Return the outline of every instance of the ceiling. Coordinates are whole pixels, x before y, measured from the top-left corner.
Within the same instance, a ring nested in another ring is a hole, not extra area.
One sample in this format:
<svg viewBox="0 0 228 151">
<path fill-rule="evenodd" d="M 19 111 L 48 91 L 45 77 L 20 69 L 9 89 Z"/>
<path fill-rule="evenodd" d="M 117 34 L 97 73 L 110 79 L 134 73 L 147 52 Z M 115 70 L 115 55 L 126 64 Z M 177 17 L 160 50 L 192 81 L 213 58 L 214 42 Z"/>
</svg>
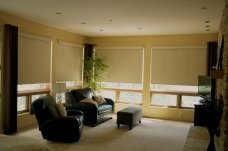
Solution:
<svg viewBox="0 0 228 151">
<path fill-rule="evenodd" d="M 75 33 L 86 36 L 94 37 L 97 36 L 133 36 L 156 35 L 185 34 L 215 33 L 218 32 L 224 5 L 225 7 L 225 0 L 0 0 L 0 11 L 25 18 L 33 21 Z"/>
</svg>

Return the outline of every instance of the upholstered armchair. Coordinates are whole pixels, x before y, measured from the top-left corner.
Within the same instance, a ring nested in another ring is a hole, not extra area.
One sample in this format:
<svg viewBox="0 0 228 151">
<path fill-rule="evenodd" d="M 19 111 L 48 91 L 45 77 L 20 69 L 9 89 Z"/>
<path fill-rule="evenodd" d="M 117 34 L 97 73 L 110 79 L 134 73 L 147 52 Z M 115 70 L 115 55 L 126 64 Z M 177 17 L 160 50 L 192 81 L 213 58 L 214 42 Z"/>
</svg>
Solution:
<svg viewBox="0 0 228 151">
<path fill-rule="evenodd" d="M 57 104 L 53 96 L 47 95 L 48 96 L 43 96 L 35 100 L 32 104 L 31 109 L 31 113 L 34 113 L 37 120 L 39 126 L 39 130 L 40 130 L 43 137 L 45 139 L 52 141 L 62 141 L 67 142 L 78 141 L 82 135 L 83 128 L 84 122 L 84 117 L 82 112 L 77 110 L 71 111 L 67 111 L 67 115 L 65 116 L 61 113 L 57 106 Z"/>
<path fill-rule="evenodd" d="M 103 101 L 99 101 L 95 98 L 98 96 L 95 96 L 92 89 L 88 88 L 84 88 L 82 89 L 77 89 L 71 90 L 65 93 L 66 103 L 67 110 L 79 110 L 83 112 L 84 118 L 84 124 L 86 125 L 95 126 L 107 120 L 112 118 L 112 115 L 114 111 L 114 102 L 112 99 L 108 98 L 103 98 Z"/>
</svg>

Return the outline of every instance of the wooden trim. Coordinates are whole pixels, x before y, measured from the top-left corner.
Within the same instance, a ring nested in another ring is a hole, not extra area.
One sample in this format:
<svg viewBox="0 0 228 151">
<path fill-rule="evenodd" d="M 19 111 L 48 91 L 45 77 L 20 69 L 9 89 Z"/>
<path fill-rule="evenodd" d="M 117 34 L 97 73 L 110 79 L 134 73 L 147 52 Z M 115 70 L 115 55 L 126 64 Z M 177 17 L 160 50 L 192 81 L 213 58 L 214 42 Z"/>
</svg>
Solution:
<svg viewBox="0 0 228 151">
<path fill-rule="evenodd" d="M 35 95 L 40 94 L 50 94 L 50 90 L 46 90 L 48 89 L 44 90 L 31 90 L 23 91 L 19 91 L 17 94 L 18 97 L 23 96 Z"/>
<path fill-rule="evenodd" d="M 150 93 L 155 94 L 155 93 L 158 94 L 163 94 L 178 95 L 183 95 L 192 96 L 196 96 L 199 94 L 197 92 L 185 91 L 150 91 Z"/>
</svg>

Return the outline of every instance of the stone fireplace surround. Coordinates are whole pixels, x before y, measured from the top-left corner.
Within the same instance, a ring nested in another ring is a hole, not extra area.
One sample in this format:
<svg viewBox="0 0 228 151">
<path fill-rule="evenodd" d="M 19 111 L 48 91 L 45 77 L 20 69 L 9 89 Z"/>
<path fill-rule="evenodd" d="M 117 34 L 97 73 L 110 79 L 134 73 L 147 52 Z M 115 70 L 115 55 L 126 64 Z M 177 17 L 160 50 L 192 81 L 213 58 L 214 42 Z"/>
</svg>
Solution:
<svg viewBox="0 0 228 151">
<path fill-rule="evenodd" d="M 222 101 L 223 107 L 223 116 L 222 114 L 220 129 L 221 127 L 221 134 L 219 142 L 219 145 L 220 151 L 224 151 L 228 150 L 228 0 L 226 0 L 226 1 L 223 12 L 222 20 L 221 20 L 219 32 L 218 37 L 218 48 L 222 47 L 221 46 L 222 37 L 224 37 L 224 44 L 222 58 L 222 69 L 224 72 L 223 78 L 221 79 L 217 79 L 216 82 L 217 83 L 216 88 L 216 99 Z"/>
</svg>

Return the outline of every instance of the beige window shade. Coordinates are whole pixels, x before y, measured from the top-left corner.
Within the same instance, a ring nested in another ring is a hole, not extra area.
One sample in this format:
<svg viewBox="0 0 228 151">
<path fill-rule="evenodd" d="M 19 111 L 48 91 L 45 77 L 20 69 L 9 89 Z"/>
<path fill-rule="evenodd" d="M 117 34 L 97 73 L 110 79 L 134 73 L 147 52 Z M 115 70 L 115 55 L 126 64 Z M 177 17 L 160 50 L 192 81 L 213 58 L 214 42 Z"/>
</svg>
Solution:
<svg viewBox="0 0 228 151">
<path fill-rule="evenodd" d="M 104 82 L 111 82 L 130 83 L 142 83 L 142 79 L 143 61 L 143 49 L 142 47 L 138 48 L 135 47 L 131 48 L 99 48 L 98 46 L 95 50 L 96 55 L 100 57 L 104 57 L 106 58 L 106 62 L 109 67 L 107 70 L 108 75 L 106 79 L 104 79 Z"/>
<path fill-rule="evenodd" d="M 72 81 L 82 81 L 82 63 L 83 51 L 84 47 L 82 45 L 78 45 L 70 43 L 64 42 L 59 42 L 59 44 L 57 52 L 56 74 L 56 80 L 57 82 Z"/>
<path fill-rule="evenodd" d="M 51 57 L 51 53 L 52 43 L 51 39 L 40 36 L 34 34 L 30 34 L 21 32 L 19 33 L 18 42 L 18 83 L 21 84 L 45 83 L 50 83 L 50 75 Z"/>
<path fill-rule="evenodd" d="M 206 73 L 207 52 L 206 47 L 159 47 L 153 47 L 152 50 L 151 72 L 151 83 L 154 84 L 159 84 L 180 85 L 189 85 L 196 86 L 198 81 L 198 75 L 205 75 Z"/>
</svg>

